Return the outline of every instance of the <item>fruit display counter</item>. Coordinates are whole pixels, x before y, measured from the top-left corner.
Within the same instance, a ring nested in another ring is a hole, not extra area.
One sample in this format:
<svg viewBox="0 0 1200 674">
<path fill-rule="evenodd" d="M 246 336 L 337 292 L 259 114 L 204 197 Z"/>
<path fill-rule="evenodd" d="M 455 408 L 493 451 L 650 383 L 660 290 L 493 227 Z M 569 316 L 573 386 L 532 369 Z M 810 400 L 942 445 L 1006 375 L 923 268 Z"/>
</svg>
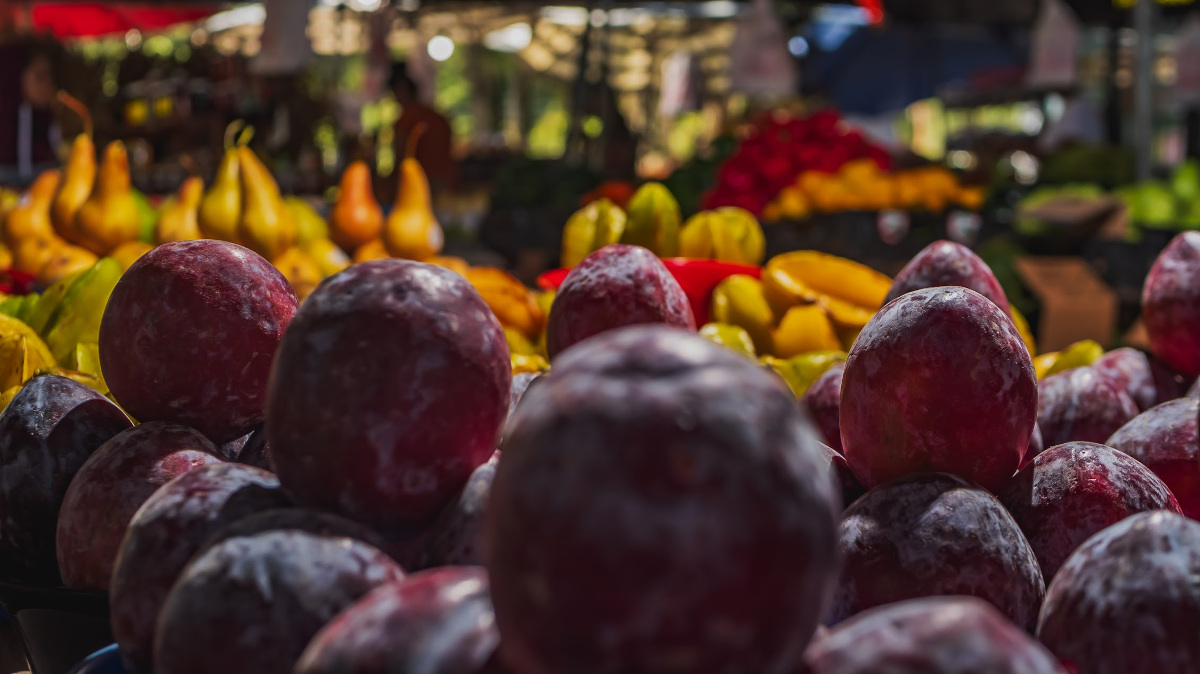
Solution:
<svg viewBox="0 0 1200 674">
<path fill-rule="evenodd" d="M 79 672 L 340 674 L 431 671 L 470 674 L 653 672 L 1125 674 L 1192 671 L 1200 650 L 1192 632 L 1200 620 L 1200 440 L 1200 232 L 1179 233 L 1153 264 L 1141 300 L 1150 351 L 1084 342 L 1043 354 L 986 262 L 957 242 L 932 241 L 891 278 L 856 261 L 809 249 L 768 256 L 765 231 L 750 211 L 726 205 L 684 219 L 668 189 L 645 184 L 621 206 L 604 197 L 587 204 L 565 224 L 562 268 L 530 290 L 506 272 L 444 257 L 419 165 L 405 164 L 401 202 L 385 219 L 365 188 L 365 166 L 348 169 L 328 225 L 280 196 L 234 129 L 219 181 L 205 190 L 194 180 L 155 223 L 156 240 L 125 256 L 131 242 L 55 227 L 50 188 L 10 209 L 2 231 L 26 247 L 75 231 L 95 259 L 39 270 L 41 291 L 0 302 L 0 603 L 14 619 L 35 673 L 57 674 L 111 640 L 116 646 L 81 664 Z M 296 272 L 314 241 L 343 257 L 309 278 Z"/>
</svg>

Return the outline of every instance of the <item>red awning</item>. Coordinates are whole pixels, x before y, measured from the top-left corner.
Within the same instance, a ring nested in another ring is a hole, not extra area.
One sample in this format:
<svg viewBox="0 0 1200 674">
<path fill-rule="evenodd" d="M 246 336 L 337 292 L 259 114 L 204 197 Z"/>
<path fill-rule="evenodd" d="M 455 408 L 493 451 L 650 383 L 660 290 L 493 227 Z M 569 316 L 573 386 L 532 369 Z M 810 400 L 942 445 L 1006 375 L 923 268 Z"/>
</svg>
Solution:
<svg viewBox="0 0 1200 674">
<path fill-rule="evenodd" d="M 85 37 L 124 33 L 132 29 L 151 31 L 203 19 L 219 11 L 219 5 L 190 5 L 184 6 L 95 3 L 84 3 L 36 3 L 31 7 L 29 16 L 34 30 L 41 32 L 49 32 L 59 38 Z"/>
</svg>

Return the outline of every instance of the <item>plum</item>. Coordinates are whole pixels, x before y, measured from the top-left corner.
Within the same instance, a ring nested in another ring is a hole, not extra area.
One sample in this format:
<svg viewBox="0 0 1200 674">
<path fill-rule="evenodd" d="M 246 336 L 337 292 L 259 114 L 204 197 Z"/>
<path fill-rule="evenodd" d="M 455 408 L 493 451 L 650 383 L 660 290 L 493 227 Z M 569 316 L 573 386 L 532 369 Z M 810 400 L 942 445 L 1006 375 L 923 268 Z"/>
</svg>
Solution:
<svg viewBox="0 0 1200 674">
<path fill-rule="evenodd" d="M 852 346 L 843 374 L 840 419 L 844 456 L 859 481 L 869 489 L 905 475 L 924 472 L 950 472 L 993 491 L 1001 487 L 1018 469 L 1032 434 L 1038 403 L 1037 382 L 1032 360 L 1012 321 L 995 304 L 972 290 L 959 287 L 943 287 L 912 291 L 887 305 L 871 319 Z"/>
<path fill-rule="evenodd" d="M 1015 521 L 993 495 L 950 474 L 929 473 L 906 477 L 869 491 L 842 514 L 838 546 L 842 563 L 830 623 L 837 624 L 867 609 L 902 600 L 941 595 L 971 595 L 990 602 L 1014 623 L 1032 632 L 1046 588 L 1035 554 Z"/>
<path fill-rule="evenodd" d="M 118 554 L 110 585 L 110 609 L 113 634 L 128 669 L 135 674 L 151 673 L 155 624 L 164 600 L 184 567 L 216 531 L 255 512 L 290 505 L 273 474 L 260 469 L 231 462 L 202 466 L 177 477 L 156 491 L 133 516 Z"/>
<path fill-rule="evenodd" d="M 942 240 L 930 244 L 909 262 L 897 275 L 885 300 L 885 305 L 903 295 L 921 289 L 951 286 L 965 287 L 974 291 L 991 301 L 1007 316 L 1011 310 L 1005 293 L 988 265 L 977 255 L 967 247 L 951 241 Z"/>
<path fill-rule="evenodd" d="M 500 644 L 485 571 L 477 567 L 447 567 L 424 572 L 379 587 L 340 614 L 313 638 L 295 668 L 295 674 L 481 674 Z"/>
<path fill-rule="evenodd" d="M 1036 554 L 1045 578 L 1053 578 L 1067 557 L 1091 535 L 1136 513 L 1162 509 L 1180 512 L 1180 506 L 1166 485 L 1147 468 L 1129 456 L 1110 447 L 1088 442 L 1072 442 L 1047 449 L 1016 475 L 1000 496 L 1001 501 L 1013 516 Z"/>
<path fill-rule="evenodd" d="M 419 561 L 411 570 L 442 566 L 465 566 L 480 565 L 484 562 L 480 547 L 481 523 L 500 456 L 498 452 L 489 460 L 475 471 L 459 496 L 439 517 L 431 527 L 422 543 Z"/>
<path fill-rule="evenodd" d="M 1090 367 L 1079 367 L 1046 377 L 1040 384 L 1037 422 L 1046 445 L 1051 447 L 1074 441 L 1103 443 L 1118 429 L 1138 414 L 1137 404 L 1117 383 Z"/>
<path fill-rule="evenodd" d="M 168 595 L 158 621 L 153 654 L 154 674 L 244 674 L 290 673 L 310 640 L 331 619 L 375 588 L 403 578 L 403 570 L 383 552 L 358 540 L 325 537 L 288 529 L 229 539 L 208 549 L 189 563 Z"/>
<path fill-rule="evenodd" d="M 1200 377 L 1200 232 L 1183 232 L 1176 236 L 1155 261 L 1145 281 L 1142 296 L 1142 317 L 1153 353 L 1170 367 L 1189 379 Z"/>
<path fill-rule="evenodd" d="M 1200 400 L 1185 398 L 1165 403 L 1144 412 L 1123 426 L 1107 440 L 1108 445 L 1127 454 L 1143 464 L 1162 480 L 1174 495 L 1184 515 L 1200 520 L 1200 451 L 1197 416 L 1200 411 Z"/>
<path fill-rule="evenodd" d="M 593 252 L 569 272 L 556 294 L 548 318 L 546 333 L 547 353 L 552 360 L 574 344 L 611 329 L 639 324 L 661 324 L 696 331 L 695 319 L 686 293 L 658 257 L 645 248 L 621 244 L 612 244 Z"/>
<path fill-rule="evenodd" d="M 1173 513 L 1158 511 L 1132 516 L 1094 535 L 1072 554 L 1050 584 L 1039 622 L 1038 637 L 1061 661 L 1085 674 L 1194 674 L 1200 655 L 1200 642 L 1195 635 L 1200 620 L 1200 540 L 1200 523 Z"/>
<path fill-rule="evenodd" d="M 117 406 L 91 388 L 64 377 L 47 375 L 31 379 L 0 413 L 0 567 L 8 579 L 41 585 L 56 585 L 60 582 L 55 551 L 55 537 L 59 510 L 72 479 L 93 452 L 113 436 L 131 427 L 131 421 Z"/>
<path fill-rule="evenodd" d="M 808 411 L 810 417 L 821 432 L 827 445 L 841 454 L 842 446 L 839 412 L 842 380 L 844 371 L 844 363 L 838 363 L 821 375 L 807 390 L 801 399 Z"/>
<path fill-rule="evenodd" d="M 250 515 L 219 530 L 203 544 L 200 553 L 233 538 L 249 537 L 273 531 L 298 531 L 319 536 L 357 540 L 382 550 L 388 545 L 387 541 L 375 531 L 361 524 L 333 514 L 306 508 L 291 507 L 270 509 Z"/>
<path fill-rule="evenodd" d="M 109 298 L 100 327 L 99 344 L 101 366 L 113 396 L 125 410 L 140 421 L 166 421 L 191 426 L 220 444 L 244 435 L 263 420 L 268 376 L 274 355 L 283 334 L 298 307 L 297 297 L 285 278 L 271 263 L 246 248 L 224 241 L 200 240 L 164 244 L 145 254 L 125 272 Z"/>
<path fill-rule="evenodd" d="M 800 674 L 921 674 L 1066 674 L 1064 670 L 1044 646 L 1016 627 L 987 603 L 972 597 L 934 597 L 901 602 L 867 611 L 840 625 L 825 638 L 808 649 Z"/>
<path fill-rule="evenodd" d="M 89 457 L 69 485 L 60 512 L 56 531 L 57 561 L 64 583 L 70 588 L 107 591 L 118 551 L 129 523 L 140 506 L 159 488 L 177 476 L 207 464 L 221 463 L 216 446 L 198 431 L 179 425 L 162 422 L 149 422 L 126 430 L 108 440 Z"/>
<path fill-rule="evenodd" d="M 1139 410 L 1144 411 L 1161 403 L 1181 397 L 1186 393 L 1186 384 L 1181 376 L 1173 372 L 1158 360 L 1136 349 L 1130 348 L 1120 348 L 1106 354 L 1090 365 L 1096 372 L 1111 379 L 1133 399 Z"/>
<path fill-rule="evenodd" d="M 797 662 L 822 613 L 835 567 L 836 488 L 815 431 L 782 381 L 749 359 L 683 330 L 657 325 L 610 330 L 565 352 L 548 378 L 529 391 L 501 447 L 501 455 L 484 520 L 484 548 L 506 665 L 522 674 L 665 671 L 779 671 Z"/>
<path fill-rule="evenodd" d="M 267 434 L 271 462 L 285 487 L 302 504 L 335 512 L 377 528 L 388 537 L 428 524 L 459 492 L 473 471 L 493 454 L 511 401 L 512 369 L 503 329 L 483 299 L 465 278 L 447 268 L 390 258 L 356 265 L 330 278 L 308 297 L 282 341 L 269 387 Z"/>
</svg>

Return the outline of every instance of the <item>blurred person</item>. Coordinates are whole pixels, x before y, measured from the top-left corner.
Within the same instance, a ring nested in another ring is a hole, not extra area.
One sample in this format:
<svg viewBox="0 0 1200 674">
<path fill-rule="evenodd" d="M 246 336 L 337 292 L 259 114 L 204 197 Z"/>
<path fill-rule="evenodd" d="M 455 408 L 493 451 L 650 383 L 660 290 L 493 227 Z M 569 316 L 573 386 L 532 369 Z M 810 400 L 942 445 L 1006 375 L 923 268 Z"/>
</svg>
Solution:
<svg viewBox="0 0 1200 674">
<path fill-rule="evenodd" d="M 54 125 L 53 107 L 57 92 L 51 57 L 27 45 L 12 45 L 0 48 L 0 124 L 0 183 L 27 184 L 40 172 L 57 164 L 55 149 L 57 132 Z"/>
<path fill-rule="evenodd" d="M 425 126 L 415 150 L 415 156 L 430 180 L 432 190 L 436 193 L 454 189 L 457 185 L 457 168 L 452 153 L 452 129 L 446 117 L 423 101 L 418 85 L 408 74 L 406 64 L 398 63 L 393 66 L 390 78 L 390 87 L 397 102 L 402 108 L 401 115 L 395 126 L 395 137 L 397 162 L 405 156 L 410 135 L 421 125 Z"/>
</svg>

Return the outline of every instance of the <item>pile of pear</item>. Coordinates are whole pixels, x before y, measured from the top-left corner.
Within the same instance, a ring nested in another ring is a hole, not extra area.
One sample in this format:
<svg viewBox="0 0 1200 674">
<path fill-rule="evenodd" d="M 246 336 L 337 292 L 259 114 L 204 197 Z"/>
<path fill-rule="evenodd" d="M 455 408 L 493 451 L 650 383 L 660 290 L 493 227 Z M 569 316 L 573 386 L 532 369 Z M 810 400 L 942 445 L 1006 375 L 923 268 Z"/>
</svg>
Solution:
<svg viewBox="0 0 1200 674">
<path fill-rule="evenodd" d="M 35 276 L 41 286 L 46 287 L 72 274 L 91 268 L 103 256 L 131 262 L 150 246 L 139 240 L 144 232 L 142 211 L 131 185 L 127 150 L 119 140 L 108 145 L 99 161 L 90 134 L 84 133 L 74 139 L 67 165 L 61 170 L 51 170 L 40 174 L 29 190 L 4 217 L 0 231 L 5 245 L 0 251 L 0 266 L 13 268 Z"/>
</svg>

